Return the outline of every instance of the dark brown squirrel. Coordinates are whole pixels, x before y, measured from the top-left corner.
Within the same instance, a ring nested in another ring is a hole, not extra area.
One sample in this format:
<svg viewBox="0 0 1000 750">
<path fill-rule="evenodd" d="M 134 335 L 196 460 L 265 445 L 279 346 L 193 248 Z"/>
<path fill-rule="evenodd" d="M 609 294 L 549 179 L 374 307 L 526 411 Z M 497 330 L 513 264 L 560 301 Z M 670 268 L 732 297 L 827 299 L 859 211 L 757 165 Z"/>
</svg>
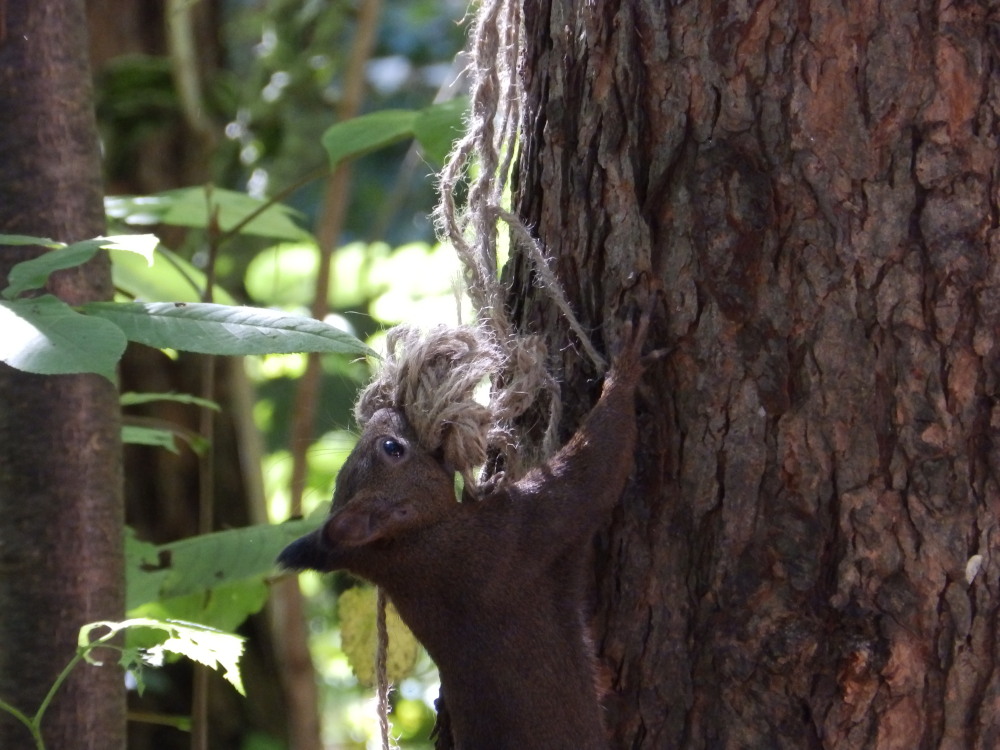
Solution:
<svg viewBox="0 0 1000 750">
<path fill-rule="evenodd" d="M 608 746 L 595 684 L 593 650 L 587 636 L 583 610 L 586 547 L 619 499 L 631 470 L 636 434 L 634 395 L 642 370 L 640 353 L 648 322 L 648 313 L 627 334 L 628 341 L 606 376 L 601 397 L 577 432 L 556 455 L 515 483 L 496 486 L 478 500 L 455 501 L 454 474 L 419 446 L 403 414 L 389 407 L 375 412 L 337 478 L 331 514 L 322 528 L 290 544 L 277 560 L 289 569 L 347 570 L 384 588 L 402 617 L 438 666 L 455 747 L 461 750 L 603 749 Z"/>
</svg>

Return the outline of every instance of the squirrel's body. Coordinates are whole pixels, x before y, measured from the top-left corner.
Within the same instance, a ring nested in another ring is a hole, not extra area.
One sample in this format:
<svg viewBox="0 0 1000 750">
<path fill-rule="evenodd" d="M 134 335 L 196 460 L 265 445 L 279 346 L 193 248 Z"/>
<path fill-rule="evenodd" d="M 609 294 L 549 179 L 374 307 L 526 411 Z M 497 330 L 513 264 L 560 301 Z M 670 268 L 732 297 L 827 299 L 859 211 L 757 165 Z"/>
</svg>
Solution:
<svg viewBox="0 0 1000 750">
<path fill-rule="evenodd" d="M 344 569 L 384 587 L 404 620 L 438 665 L 456 747 L 462 750 L 539 749 L 596 750 L 607 746 L 594 679 L 593 654 L 584 623 L 584 563 L 590 559 L 586 545 L 606 521 L 628 478 L 636 437 L 634 393 L 641 371 L 638 352 L 645 326 L 615 362 L 605 382 L 602 396 L 576 434 L 556 455 L 515 483 L 500 484 L 478 500 L 455 501 L 453 474 L 418 445 L 401 412 L 385 408 L 374 414 L 339 476 L 331 516 L 322 528 L 287 547 L 278 561 L 289 568 Z"/>
</svg>

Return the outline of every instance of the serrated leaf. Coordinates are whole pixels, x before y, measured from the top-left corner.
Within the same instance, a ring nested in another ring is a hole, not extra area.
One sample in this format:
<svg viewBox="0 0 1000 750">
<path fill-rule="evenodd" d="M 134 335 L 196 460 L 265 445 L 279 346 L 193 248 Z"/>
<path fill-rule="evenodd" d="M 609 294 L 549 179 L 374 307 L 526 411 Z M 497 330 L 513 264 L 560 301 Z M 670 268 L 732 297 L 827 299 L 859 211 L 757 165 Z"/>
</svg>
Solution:
<svg viewBox="0 0 1000 750">
<path fill-rule="evenodd" d="M 158 348 L 170 348 L 207 354 L 228 355 L 272 354 L 304 352 L 320 352 L 362 355 L 374 355 L 371 349 L 349 334 L 321 321 L 267 309 L 200 303 L 119 303 L 93 302 L 83 306 L 84 311 L 90 315 L 108 320 L 118 326 L 130 340 Z"/>
<path fill-rule="evenodd" d="M 356 117 L 336 124 L 327 129 L 321 139 L 333 168 L 346 159 L 355 158 L 413 136 L 414 126 L 419 112 L 411 110 L 385 109 Z"/>
<path fill-rule="evenodd" d="M 79 314 L 54 296 L 46 295 L 37 298 L 0 302 L 0 360 L 17 369 L 38 374 L 67 374 L 91 372 L 101 374 L 115 383 L 115 368 L 127 344 L 125 336 L 119 327 L 107 321 Z"/>
<path fill-rule="evenodd" d="M 428 157 L 439 164 L 444 163 L 456 139 L 462 135 L 464 128 L 464 120 L 469 107 L 469 97 L 459 97 L 435 104 L 420 111 L 414 123 L 414 136 Z"/>
<path fill-rule="evenodd" d="M 160 643 L 146 650 L 145 660 L 155 664 L 163 651 L 179 654 L 211 668 L 222 670 L 223 675 L 241 694 L 245 694 L 239 669 L 239 660 L 245 647 L 245 638 L 194 623 L 141 617 L 120 622 L 102 621 L 87 624 L 80 629 L 78 639 L 78 649 L 88 663 L 98 663 L 91 654 L 95 648 L 109 641 L 120 632 L 135 629 L 155 630 L 164 633 Z M 108 632 L 95 637 L 93 631 L 105 628 Z M 134 653 L 126 650 L 125 657 L 131 659 Z"/>
<path fill-rule="evenodd" d="M 224 232 L 229 232 L 257 210 L 261 212 L 238 231 L 242 234 L 286 240 L 310 239 L 311 234 L 296 223 L 298 212 L 287 206 L 254 198 L 244 193 L 223 188 L 198 186 L 171 190 L 148 196 L 113 196 L 105 198 L 105 210 L 110 217 L 121 220 L 130 225 L 149 225 L 162 223 L 170 225 L 206 229 L 213 215 L 217 217 L 219 228 Z"/>
<path fill-rule="evenodd" d="M 246 695 L 239 669 L 239 662 L 245 647 L 245 639 L 234 634 L 215 631 L 207 628 L 198 628 L 191 625 L 175 625 L 174 635 L 162 643 L 161 648 L 166 651 L 177 653 L 212 669 L 221 670 L 223 678 L 230 682 L 241 695 Z"/>
</svg>

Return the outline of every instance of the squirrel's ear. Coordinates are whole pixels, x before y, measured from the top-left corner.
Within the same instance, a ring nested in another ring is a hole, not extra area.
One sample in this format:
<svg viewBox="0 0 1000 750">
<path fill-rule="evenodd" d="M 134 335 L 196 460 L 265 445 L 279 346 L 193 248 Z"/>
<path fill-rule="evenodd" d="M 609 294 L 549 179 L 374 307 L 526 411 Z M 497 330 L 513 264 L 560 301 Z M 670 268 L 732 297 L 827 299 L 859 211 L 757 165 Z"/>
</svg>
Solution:
<svg viewBox="0 0 1000 750">
<path fill-rule="evenodd" d="M 392 538 L 412 523 L 415 515 L 414 510 L 409 504 L 404 503 L 396 506 L 388 512 L 378 512 L 366 509 L 345 508 L 332 517 L 324 528 L 323 533 L 329 543 L 336 546 L 359 547 L 377 541 Z"/>
<path fill-rule="evenodd" d="M 383 536 L 372 514 L 363 510 L 351 509 L 343 509 L 331 518 L 326 524 L 322 532 L 329 543 L 335 546 L 343 546 L 356 547 L 375 541 Z"/>
</svg>

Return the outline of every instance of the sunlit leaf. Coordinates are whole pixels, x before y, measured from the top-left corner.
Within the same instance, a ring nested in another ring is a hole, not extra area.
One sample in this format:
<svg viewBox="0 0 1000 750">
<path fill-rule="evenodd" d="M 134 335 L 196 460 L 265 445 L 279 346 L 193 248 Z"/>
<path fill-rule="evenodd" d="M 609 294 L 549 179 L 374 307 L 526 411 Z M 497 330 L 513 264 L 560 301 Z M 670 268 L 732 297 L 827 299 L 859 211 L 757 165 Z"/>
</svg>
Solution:
<svg viewBox="0 0 1000 750">
<path fill-rule="evenodd" d="M 315 276 L 319 263 L 319 251 L 314 243 L 280 243 L 258 253 L 249 264 L 244 276 L 244 286 L 255 302 L 275 306 L 302 306 L 304 301 L 311 299 L 315 288 Z M 334 257 L 334 263 L 341 256 L 343 249 L 339 247 Z"/>
<path fill-rule="evenodd" d="M 112 322 L 124 331 L 129 340 L 155 347 L 221 355 L 240 355 L 303 352 L 321 352 L 366 355 L 374 353 L 353 336 L 321 321 L 267 309 L 200 303 L 110 303 L 96 302 L 84 305 L 83 309 L 89 314 Z"/>
<path fill-rule="evenodd" d="M 54 296 L 46 295 L 36 298 L 0 302 L 0 360 L 17 369 L 40 374 L 65 374 L 91 372 L 100 374 L 114 382 L 116 365 L 124 351 L 127 341 L 121 329 L 108 321 L 79 314 Z"/>
<path fill-rule="evenodd" d="M 241 694 L 245 694 L 239 669 L 239 662 L 246 644 L 243 637 L 194 623 L 139 617 L 120 622 L 102 621 L 87 624 L 80 629 L 78 639 L 78 649 L 89 663 L 101 663 L 93 656 L 95 648 L 108 642 L 120 632 L 136 628 L 151 631 L 159 631 L 163 634 L 158 644 L 145 650 L 144 660 L 155 665 L 162 662 L 161 653 L 168 652 L 178 654 L 211 668 L 220 670 L 223 677 L 233 685 Z"/>
<path fill-rule="evenodd" d="M 101 246 L 109 251 L 134 254 L 144 258 L 150 267 L 153 263 L 154 252 L 159 244 L 158 236 L 151 234 L 131 234 L 105 237 Z"/>
<path fill-rule="evenodd" d="M 370 686 L 375 684 L 376 624 L 376 593 L 374 587 L 363 585 L 344 590 L 338 597 L 337 610 L 341 628 L 341 647 L 360 683 Z M 415 637 L 402 621 L 393 605 L 389 603 L 386 612 L 386 623 L 389 634 L 386 664 L 390 682 L 398 682 L 411 674 L 419 653 L 419 645 Z"/>
</svg>

